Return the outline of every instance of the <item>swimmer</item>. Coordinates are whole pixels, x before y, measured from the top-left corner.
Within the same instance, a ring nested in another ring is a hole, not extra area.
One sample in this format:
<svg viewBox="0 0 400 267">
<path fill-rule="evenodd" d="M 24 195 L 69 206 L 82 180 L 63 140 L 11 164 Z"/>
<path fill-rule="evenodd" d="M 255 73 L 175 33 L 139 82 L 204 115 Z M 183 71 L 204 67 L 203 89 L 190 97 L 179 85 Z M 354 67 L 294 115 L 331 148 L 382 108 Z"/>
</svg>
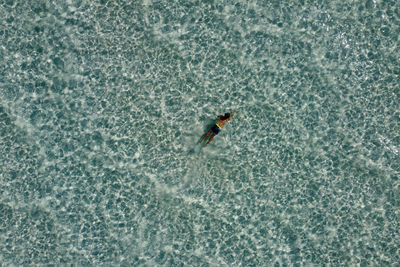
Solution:
<svg viewBox="0 0 400 267">
<path fill-rule="evenodd" d="M 209 144 L 217 134 L 218 134 L 225 123 L 232 119 L 232 118 L 235 113 L 234 111 L 231 115 L 230 113 L 225 113 L 225 115 L 219 115 L 219 122 L 214 125 L 205 135 L 202 139 L 201 142 L 203 142 L 211 133 L 211 136 L 205 145 Z"/>
</svg>

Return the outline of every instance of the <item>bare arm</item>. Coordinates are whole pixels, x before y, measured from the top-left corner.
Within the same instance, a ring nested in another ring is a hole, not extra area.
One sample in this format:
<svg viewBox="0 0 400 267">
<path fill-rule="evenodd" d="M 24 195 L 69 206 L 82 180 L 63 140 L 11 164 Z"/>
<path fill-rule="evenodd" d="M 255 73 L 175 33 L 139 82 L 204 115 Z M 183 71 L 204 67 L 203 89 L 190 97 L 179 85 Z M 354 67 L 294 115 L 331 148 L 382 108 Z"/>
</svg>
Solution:
<svg viewBox="0 0 400 267">
<path fill-rule="evenodd" d="M 233 111 L 230 116 L 227 120 L 231 120 L 236 112 L 237 111 Z"/>
</svg>

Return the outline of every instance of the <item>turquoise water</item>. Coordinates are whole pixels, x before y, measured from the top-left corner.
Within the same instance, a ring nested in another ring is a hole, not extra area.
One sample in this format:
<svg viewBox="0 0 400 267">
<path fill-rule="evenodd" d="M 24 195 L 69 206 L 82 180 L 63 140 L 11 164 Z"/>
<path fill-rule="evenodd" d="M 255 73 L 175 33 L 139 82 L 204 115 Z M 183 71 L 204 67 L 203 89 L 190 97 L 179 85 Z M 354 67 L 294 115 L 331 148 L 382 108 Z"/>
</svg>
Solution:
<svg viewBox="0 0 400 267">
<path fill-rule="evenodd" d="M 396 1 L 101 1 L 26 1 L 0 0 L 0 234 L 0 262 L 6 266 L 15 265 L 146 266 L 394 266 L 400 262 L 400 157 L 400 93 L 399 89 L 400 61 L 400 3 Z M 239 111 L 209 146 L 202 148 L 197 142 L 219 115 L 233 110 Z"/>
</svg>

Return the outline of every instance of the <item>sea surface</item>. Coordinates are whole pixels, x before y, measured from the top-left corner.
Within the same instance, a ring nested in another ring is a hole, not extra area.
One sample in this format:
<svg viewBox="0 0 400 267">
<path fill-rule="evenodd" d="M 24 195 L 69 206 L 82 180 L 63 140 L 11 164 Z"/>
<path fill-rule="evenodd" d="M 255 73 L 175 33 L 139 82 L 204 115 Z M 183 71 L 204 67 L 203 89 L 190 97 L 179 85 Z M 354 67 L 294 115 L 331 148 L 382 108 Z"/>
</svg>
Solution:
<svg viewBox="0 0 400 267">
<path fill-rule="evenodd" d="M 71 0 L 0 0 L 0 266 L 214 266 L 399 266 L 400 255 L 400 2 L 387 0 L 280 1 L 184 0 L 143 1 Z M 198 141 L 217 120 L 217 116 L 234 110 L 238 112 L 207 147 L 203 147 Z"/>
</svg>

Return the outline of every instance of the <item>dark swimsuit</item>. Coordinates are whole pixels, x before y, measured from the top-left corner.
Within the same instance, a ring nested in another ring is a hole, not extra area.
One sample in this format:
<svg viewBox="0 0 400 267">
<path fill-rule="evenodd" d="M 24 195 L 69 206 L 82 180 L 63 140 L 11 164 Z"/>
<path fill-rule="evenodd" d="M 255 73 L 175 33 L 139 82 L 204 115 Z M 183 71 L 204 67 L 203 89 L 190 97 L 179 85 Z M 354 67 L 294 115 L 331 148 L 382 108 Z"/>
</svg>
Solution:
<svg viewBox="0 0 400 267">
<path fill-rule="evenodd" d="M 215 135 L 216 133 L 216 135 L 220 132 L 221 128 L 218 124 L 218 123 L 212 127 L 211 130 L 212 130 Z"/>
</svg>

